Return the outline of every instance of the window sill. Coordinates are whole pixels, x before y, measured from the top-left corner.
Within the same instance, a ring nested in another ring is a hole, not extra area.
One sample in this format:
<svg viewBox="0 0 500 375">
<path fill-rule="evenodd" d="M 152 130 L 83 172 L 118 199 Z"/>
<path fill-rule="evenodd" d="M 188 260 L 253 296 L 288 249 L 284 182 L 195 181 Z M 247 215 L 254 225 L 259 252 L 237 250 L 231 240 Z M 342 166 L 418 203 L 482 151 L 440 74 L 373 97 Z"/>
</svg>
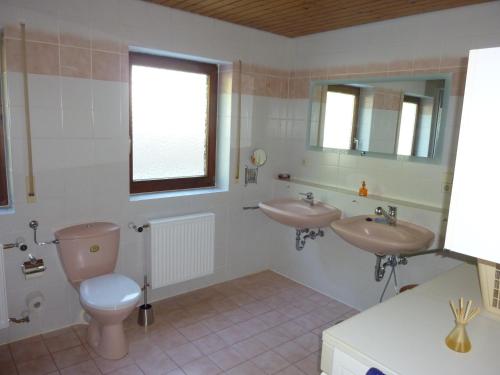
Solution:
<svg viewBox="0 0 500 375">
<path fill-rule="evenodd" d="M 187 196 L 204 195 L 218 193 L 226 192 L 229 190 L 226 188 L 213 187 L 207 188 L 193 189 L 164 192 L 145 193 L 130 195 L 129 200 L 131 202 L 135 202 L 149 200 L 164 199 L 180 197 Z"/>
<path fill-rule="evenodd" d="M 0 216 L 9 215 L 14 214 L 15 213 L 15 209 L 12 207 L 0 207 Z"/>
</svg>

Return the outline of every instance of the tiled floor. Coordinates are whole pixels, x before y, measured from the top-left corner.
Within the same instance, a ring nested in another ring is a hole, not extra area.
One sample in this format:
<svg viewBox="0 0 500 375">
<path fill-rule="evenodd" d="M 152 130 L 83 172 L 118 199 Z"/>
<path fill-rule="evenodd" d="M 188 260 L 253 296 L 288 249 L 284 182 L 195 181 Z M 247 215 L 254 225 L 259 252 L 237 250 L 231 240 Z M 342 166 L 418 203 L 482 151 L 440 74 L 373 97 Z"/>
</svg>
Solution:
<svg viewBox="0 0 500 375">
<path fill-rule="evenodd" d="M 85 338 L 86 326 L 75 326 L 0 347 L 0 375 L 38 375 L 47 374 L 80 375 L 102 374 L 125 375 L 145 374 L 196 375 L 228 374 L 233 375 L 259 375 L 263 374 L 304 375 L 319 374 L 320 343 L 322 330 L 357 313 L 353 309 L 270 271 L 259 273 L 158 302 L 154 306 L 156 322 L 147 331 L 136 325 L 136 312 L 125 323 L 127 336 L 130 341 L 130 353 L 124 358 L 117 361 L 105 360 L 97 356 L 87 344 Z"/>
</svg>

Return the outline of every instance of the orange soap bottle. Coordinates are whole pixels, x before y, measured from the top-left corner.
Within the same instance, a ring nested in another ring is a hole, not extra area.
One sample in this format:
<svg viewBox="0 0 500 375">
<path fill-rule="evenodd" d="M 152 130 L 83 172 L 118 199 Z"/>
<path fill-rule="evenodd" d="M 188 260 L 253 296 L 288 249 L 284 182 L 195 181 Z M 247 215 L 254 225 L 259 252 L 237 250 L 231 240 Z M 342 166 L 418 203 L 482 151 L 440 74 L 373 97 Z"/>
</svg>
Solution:
<svg viewBox="0 0 500 375">
<path fill-rule="evenodd" d="M 366 187 L 366 182 L 364 181 L 362 181 L 362 185 L 359 189 L 359 193 L 358 191 L 359 196 L 365 196 L 365 198 L 368 194 L 368 191 Z"/>
</svg>

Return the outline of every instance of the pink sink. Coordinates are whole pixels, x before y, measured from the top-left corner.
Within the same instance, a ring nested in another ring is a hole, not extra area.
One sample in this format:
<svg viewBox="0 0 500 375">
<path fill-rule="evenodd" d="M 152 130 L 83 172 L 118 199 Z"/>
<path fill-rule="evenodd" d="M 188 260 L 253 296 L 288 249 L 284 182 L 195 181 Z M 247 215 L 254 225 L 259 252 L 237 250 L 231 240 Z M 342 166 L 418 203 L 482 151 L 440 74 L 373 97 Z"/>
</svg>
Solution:
<svg viewBox="0 0 500 375">
<path fill-rule="evenodd" d="M 381 255 L 407 255 L 419 251 L 427 249 L 431 244 L 434 238 L 434 233 L 426 228 L 404 221 L 398 220 L 396 225 L 392 226 L 385 223 L 376 222 L 375 219 L 380 220 L 381 216 L 360 215 L 332 222 L 331 226 L 336 233 L 346 241 L 357 247 L 370 252 Z"/>
<path fill-rule="evenodd" d="M 314 228 L 320 228 L 328 226 L 331 222 L 340 218 L 341 214 L 341 210 L 316 200 L 312 206 L 308 203 L 300 199 L 286 198 L 282 199 L 276 199 L 259 203 L 260 209 L 270 218 L 282 224 L 293 227 L 297 229 Z"/>
</svg>

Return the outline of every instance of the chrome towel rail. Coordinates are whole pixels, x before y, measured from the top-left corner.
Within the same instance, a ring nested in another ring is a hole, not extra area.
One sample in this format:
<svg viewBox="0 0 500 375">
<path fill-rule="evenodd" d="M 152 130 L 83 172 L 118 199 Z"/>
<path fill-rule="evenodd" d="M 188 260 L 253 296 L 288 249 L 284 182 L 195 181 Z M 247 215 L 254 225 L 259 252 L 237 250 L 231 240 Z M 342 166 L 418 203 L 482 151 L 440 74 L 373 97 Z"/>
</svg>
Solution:
<svg viewBox="0 0 500 375">
<path fill-rule="evenodd" d="M 22 251 L 26 251 L 28 248 L 28 247 L 25 243 L 25 239 L 22 237 L 18 237 L 15 243 L 9 243 L 1 245 L 1 247 L 5 250 L 14 248 L 18 248 Z"/>
</svg>

